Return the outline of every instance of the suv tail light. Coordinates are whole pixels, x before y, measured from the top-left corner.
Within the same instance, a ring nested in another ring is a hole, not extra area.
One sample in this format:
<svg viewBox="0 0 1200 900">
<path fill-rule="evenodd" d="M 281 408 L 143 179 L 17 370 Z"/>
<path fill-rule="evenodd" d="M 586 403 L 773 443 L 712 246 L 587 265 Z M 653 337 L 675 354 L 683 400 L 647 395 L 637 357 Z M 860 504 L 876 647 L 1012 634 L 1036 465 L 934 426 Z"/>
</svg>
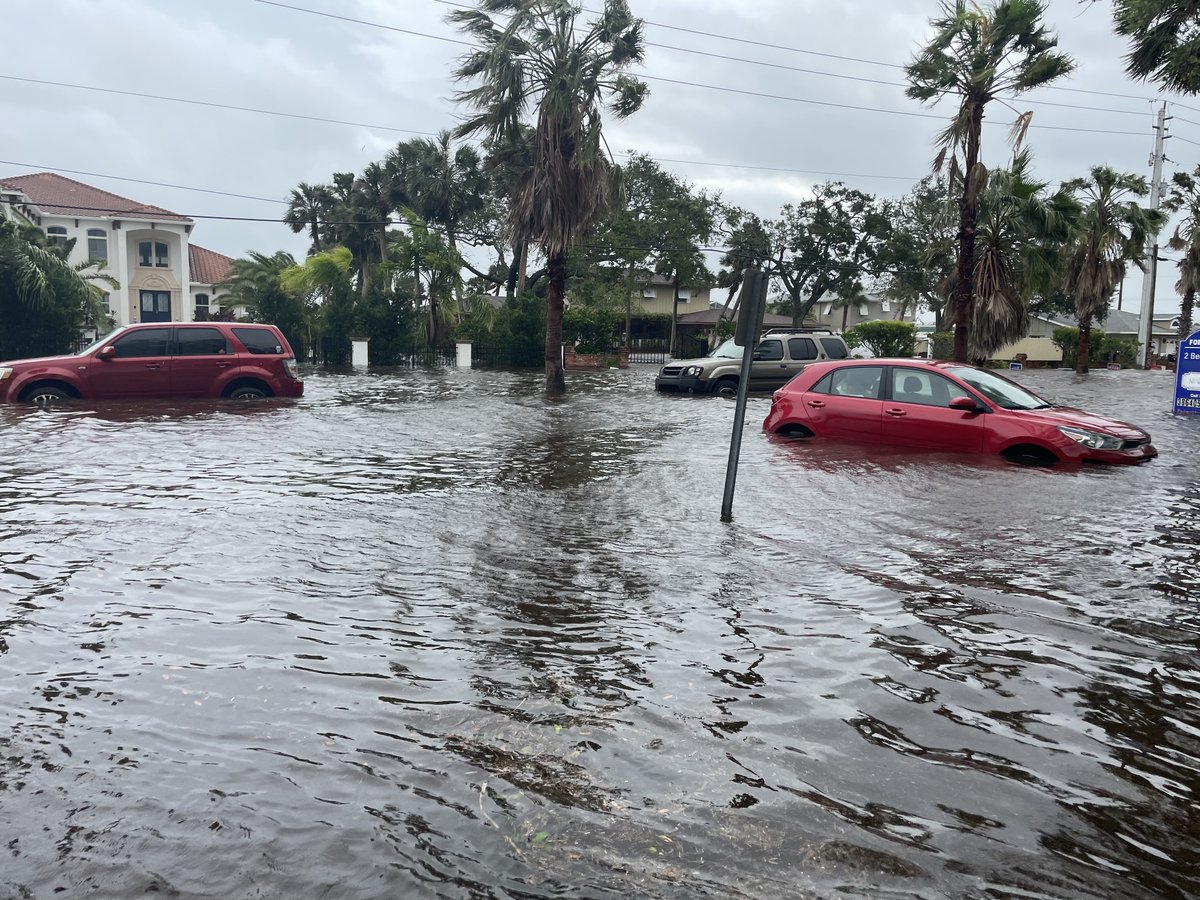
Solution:
<svg viewBox="0 0 1200 900">
<path fill-rule="evenodd" d="M 290 357 L 283 360 L 285 371 L 288 377 L 299 381 L 298 366 L 295 358 Z"/>
</svg>

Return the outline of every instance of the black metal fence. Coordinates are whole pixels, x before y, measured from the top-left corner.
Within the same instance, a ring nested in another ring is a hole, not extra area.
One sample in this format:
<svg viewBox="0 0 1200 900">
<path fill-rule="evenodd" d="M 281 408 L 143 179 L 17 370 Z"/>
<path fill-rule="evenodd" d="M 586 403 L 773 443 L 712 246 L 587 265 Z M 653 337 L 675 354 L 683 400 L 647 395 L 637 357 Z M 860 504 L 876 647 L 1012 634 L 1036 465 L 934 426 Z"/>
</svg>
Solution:
<svg viewBox="0 0 1200 900">
<path fill-rule="evenodd" d="M 666 362 L 670 356 L 668 339 L 644 339 L 634 338 L 629 344 L 629 361 L 633 364 L 649 364 L 660 365 Z"/>
<path fill-rule="evenodd" d="M 472 364 L 474 368 L 491 369 L 541 369 L 545 366 L 544 345 L 539 343 L 490 340 L 492 341 L 475 341 L 472 345 Z"/>
<path fill-rule="evenodd" d="M 454 345 L 435 345 L 419 342 L 414 342 L 399 347 L 393 364 L 401 367 L 418 368 L 453 367 L 457 366 L 457 352 Z"/>
</svg>

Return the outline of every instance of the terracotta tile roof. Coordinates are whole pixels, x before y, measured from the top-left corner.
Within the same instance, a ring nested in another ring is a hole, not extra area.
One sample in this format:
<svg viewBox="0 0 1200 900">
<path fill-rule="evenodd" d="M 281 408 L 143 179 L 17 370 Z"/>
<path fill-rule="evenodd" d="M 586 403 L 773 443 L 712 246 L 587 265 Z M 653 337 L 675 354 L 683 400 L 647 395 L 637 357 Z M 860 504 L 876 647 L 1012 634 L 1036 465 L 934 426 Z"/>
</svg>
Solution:
<svg viewBox="0 0 1200 900">
<path fill-rule="evenodd" d="M 99 218 L 119 218 L 123 216 L 193 222 L 189 218 L 156 206 L 144 204 L 53 173 L 43 172 L 28 175 L 0 178 L 0 186 L 19 190 L 27 196 L 31 204 L 40 208 L 44 214 Z"/>
<path fill-rule="evenodd" d="M 197 284 L 212 285 L 220 283 L 228 279 L 234 259 L 199 246 L 193 243 L 189 243 L 189 256 L 190 278 L 192 282 Z"/>
</svg>

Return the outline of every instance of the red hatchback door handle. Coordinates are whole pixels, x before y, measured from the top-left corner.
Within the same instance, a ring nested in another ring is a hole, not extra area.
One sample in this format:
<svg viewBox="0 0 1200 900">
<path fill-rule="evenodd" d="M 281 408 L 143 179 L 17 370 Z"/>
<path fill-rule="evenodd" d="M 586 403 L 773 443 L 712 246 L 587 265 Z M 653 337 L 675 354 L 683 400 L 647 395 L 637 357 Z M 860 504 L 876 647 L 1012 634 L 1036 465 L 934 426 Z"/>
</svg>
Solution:
<svg viewBox="0 0 1200 900">
<path fill-rule="evenodd" d="M 894 408 L 885 410 L 885 414 L 895 417 L 902 417 L 906 416 L 906 411 L 899 409 Z"/>
<path fill-rule="evenodd" d="M 816 400 L 807 401 L 811 407 L 816 408 L 824 408 L 826 405 L 824 401 Z"/>
<path fill-rule="evenodd" d="M 223 362 L 221 363 L 217 363 L 216 366 L 218 368 L 226 368 L 228 367 L 232 364 L 227 362 Z"/>
<path fill-rule="evenodd" d="M 156 370 L 161 368 L 162 363 L 152 363 L 150 364 L 146 364 L 145 368 L 152 370 Z"/>
</svg>

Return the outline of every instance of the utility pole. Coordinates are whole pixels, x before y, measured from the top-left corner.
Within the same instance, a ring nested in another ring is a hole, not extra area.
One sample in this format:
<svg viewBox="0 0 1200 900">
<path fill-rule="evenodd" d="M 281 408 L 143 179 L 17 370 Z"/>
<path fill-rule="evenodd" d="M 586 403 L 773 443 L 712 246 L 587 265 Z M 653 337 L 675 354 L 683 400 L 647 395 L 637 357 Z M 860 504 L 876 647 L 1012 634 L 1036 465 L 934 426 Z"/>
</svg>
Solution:
<svg viewBox="0 0 1200 900">
<path fill-rule="evenodd" d="M 1149 369 L 1152 361 L 1151 349 L 1154 296 L 1159 248 L 1156 235 L 1147 239 L 1146 267 L 1143 277 L 1143 285 L 1139 325 L 1139 344 L 1137 362 L 1139 368 Z M 1162 164 L 1165 158 L 1164 145 L 1166 137 L 1166 102 L 1164 101 L 1157 115 L 1155 146 L 1150 162 L 1153 168 L 1150 205 L 1151 210 L 1158 210 L 1160 203 Z"/>
</svg>

